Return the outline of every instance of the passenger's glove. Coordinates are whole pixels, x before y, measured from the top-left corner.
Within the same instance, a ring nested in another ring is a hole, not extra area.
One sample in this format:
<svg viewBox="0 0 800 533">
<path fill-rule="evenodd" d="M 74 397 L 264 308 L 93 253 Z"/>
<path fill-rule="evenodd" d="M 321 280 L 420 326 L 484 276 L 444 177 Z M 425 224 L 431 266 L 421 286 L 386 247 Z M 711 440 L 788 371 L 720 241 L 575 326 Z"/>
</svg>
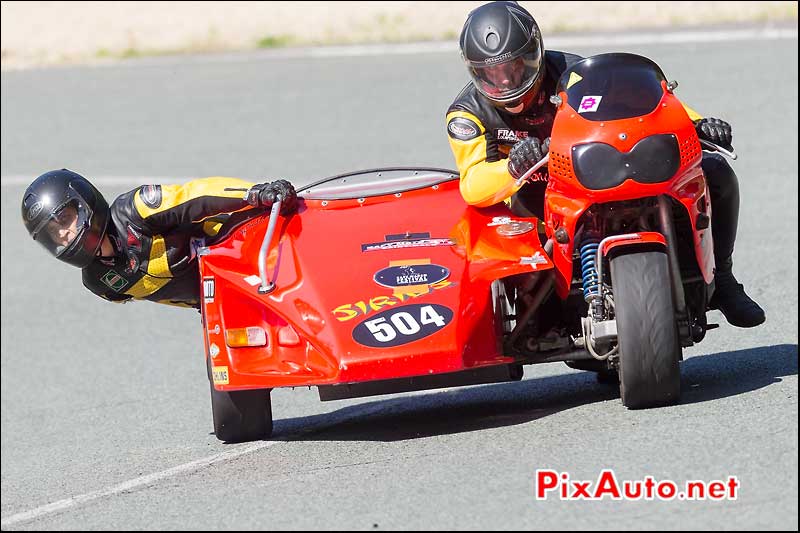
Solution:
<svg viewBox="0 0 800 533">
<path fill-rule="evenodd" d="M 284 216 L 297 212 L 297 195 L 295 189 L 291 183 L 285 180 L 278 180 L 270 183 L 257 184 L 253 186 L 248 190 L 246 200 L 248 204 L 254 207 L 271 208 L 279 194 L 282 200 L 280 214 Z"/>
<path fill-rule="evenodd" d="M 508 163 L 508 169 L 510 173 L 516 180 L 522 176 L 544 157 L 549 151 L 550 138 L 548 137 L 542 143 L 538 138 L 532 137 L 528 137 L 514 145 L 509 154 Z"/>
<path fill-rule="evenodd" d="M 711 118 L 703 118 L 694 125 L 699 138 L 727 148 L 732 147 L 732 129 L 730 124 L 719 119 Z"/>
</svg>

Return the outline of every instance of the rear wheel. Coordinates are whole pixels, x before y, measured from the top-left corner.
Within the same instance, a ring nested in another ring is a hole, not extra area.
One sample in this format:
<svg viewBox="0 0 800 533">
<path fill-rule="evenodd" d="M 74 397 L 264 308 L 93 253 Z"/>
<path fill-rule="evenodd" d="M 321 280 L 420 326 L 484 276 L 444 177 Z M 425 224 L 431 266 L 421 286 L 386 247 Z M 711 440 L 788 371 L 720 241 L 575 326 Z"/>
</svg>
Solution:
<svg viewBox="0 0 800 533">
<path fill-rule="evenodd" d="M 619 256 L 611 260 L 611 275 L 613 288 L 619 347 L 619 369 L 620 391 L 623 404 L 630 409 L 651 407 L 676 403 L 680 395 L 680 375 L 679 362 L 681 353 L 674 308 L 667 254 L 656 252 L 646 252 Z"/>
<path fill-rule="evenodd" d="M 230 442 L 240 442 L 266 438 L 271 435 L 273 426 L 270 394 L 272 389 L 260 389 L 224 392 L 215 389 L 211 375 L 211 366 L 209 360 L 208 367 L 214 428 L 215 434 L 219 440 Z"/>
</svg>

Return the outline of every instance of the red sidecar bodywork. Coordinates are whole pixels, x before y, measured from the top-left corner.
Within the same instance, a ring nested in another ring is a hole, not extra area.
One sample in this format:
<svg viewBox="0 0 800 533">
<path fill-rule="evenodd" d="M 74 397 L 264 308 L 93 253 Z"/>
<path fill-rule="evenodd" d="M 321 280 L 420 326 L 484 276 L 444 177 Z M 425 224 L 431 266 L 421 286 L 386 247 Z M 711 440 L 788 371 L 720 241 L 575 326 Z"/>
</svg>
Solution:
<svg viewBox="0 0 800 533">
<path fill-rule="evenodd" d="M 259 294 L 258 257 L 270 217 L 254 218 L 235 229 L 226 239 L 201 251 L 200 266 L 204 295 L 202 309 L 205 342 L 215 388 L 220 391 L 357 383 L 450 373 L 515 362 L 501 353 L 501 325 L 491 288 L 495 279 L 554 268 L 541 245 L 536 219 L 514 218 L 504 204 L 481 210 L 466 206 L 459 192 L 457 172 L 435 169 L 382 169 L 333 178 L 302 191 L 299 213 L 279 220 L 267 256 L 267 269 L 277 288 L 267 294 Z M 244 332 L 253 346 L 232 347 L 234 334 Z"/>
</svg>

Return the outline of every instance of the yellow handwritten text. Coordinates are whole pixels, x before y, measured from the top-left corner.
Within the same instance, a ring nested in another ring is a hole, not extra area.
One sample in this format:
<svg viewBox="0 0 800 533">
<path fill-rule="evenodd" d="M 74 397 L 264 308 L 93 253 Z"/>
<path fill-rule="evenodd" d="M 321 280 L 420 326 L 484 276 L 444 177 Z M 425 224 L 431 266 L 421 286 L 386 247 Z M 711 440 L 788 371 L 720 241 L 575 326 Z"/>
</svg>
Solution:
<svg viewBox="0 0 800 533">
<path fill-rule="evenodd" d="M 353 303 L 339 306 L 332 311 L 338 321 L 345 322 L 360 316 L 369 314 L 387 307 L 393 306 L 411 299 L 417 298 L 437 290 L 441 290 L 455 285 L 455 283 L 445 280 L 429 285 L 422 289 L 418 289 L 398 292 L 391 296 L 377 296 L 372 298 L 367 301 L 360 301 Z"/>
</svg>

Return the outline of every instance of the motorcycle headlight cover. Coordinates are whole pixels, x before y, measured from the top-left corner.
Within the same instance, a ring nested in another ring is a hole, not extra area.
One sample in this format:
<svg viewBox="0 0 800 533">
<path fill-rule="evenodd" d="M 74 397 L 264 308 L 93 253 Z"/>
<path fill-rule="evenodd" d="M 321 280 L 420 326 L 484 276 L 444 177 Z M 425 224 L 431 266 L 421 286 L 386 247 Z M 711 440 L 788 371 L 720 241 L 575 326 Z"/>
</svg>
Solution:
<svg viewBox="0 0 800 533">
<path fill-rule="evenodd" d="M 577 145 L 572 148 L 573 169 L 578 180 L 586 189 L 597 190 L 609 189 L 621 185 L 627 178 L 645 184 L 661 183 L 672 178 L 680 167 L 680 152 L 676 136 L 672 134 L 660 134 L 646 137 L 634 145 L 630 152 L 622 153 L 609 144 L 596 142 Z"/>
</svg>

